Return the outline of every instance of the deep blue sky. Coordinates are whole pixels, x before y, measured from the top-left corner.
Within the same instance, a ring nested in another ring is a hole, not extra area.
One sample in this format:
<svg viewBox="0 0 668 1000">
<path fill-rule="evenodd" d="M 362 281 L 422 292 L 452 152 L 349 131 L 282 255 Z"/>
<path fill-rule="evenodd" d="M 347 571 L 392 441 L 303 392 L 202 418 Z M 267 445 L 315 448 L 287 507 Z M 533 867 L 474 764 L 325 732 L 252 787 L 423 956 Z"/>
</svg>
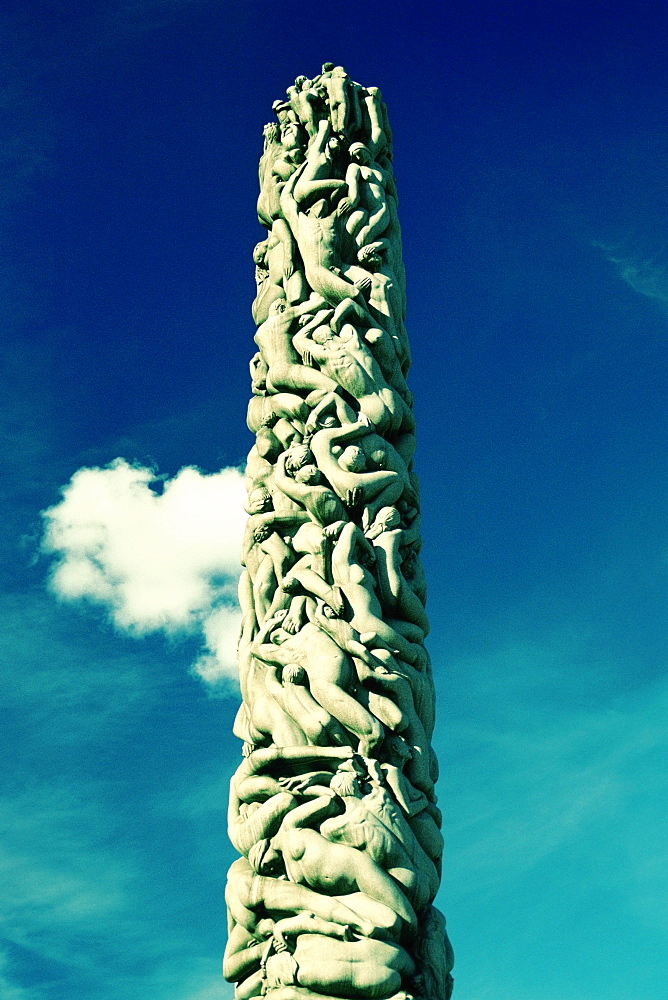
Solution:
<svg viewBox="0 0 668 1000">
<path fill-rule="evenodd" d="M 263 236 L 254 216 L 262 127 L 288 84 L 333 59 L 364 85 L 380 85 L 391 114 L 407 274 L 425 537 L 432 652 L 440 697 L 441 795 L 447 838 L 442 897 L 456 953 L 456 1000 L 659 1000 L 668 977 L 666 721 L 667 554 L 668 129 L 665 3 L 642 2 L 339 3 L 248 0 L 7 0 L 0 14 L 0 287 L 3 301 L 2 494 L 3 727 L 1 896 L 4 912 L 0 993 L 10 1000 L 229 1000 L 232 990 L 217 977 L 224 939 L 223 885 L 232 853 L 225 839 L 225 785 L 239 752 L 230 732 L 236 700 L 215 695 L 188 671 L 200 648 L 197 635 L 135 638 L 112 626 L 104 607 L 57 601 L 46 587 L 49 558 L 38 556 L 41 516 L 77 470 L 125 458 L 172 478 L 186 464 L 208 473 L 241 463 L 252 441 L 244 423 L 252 342 L 253 244 Z"/>
</svg>

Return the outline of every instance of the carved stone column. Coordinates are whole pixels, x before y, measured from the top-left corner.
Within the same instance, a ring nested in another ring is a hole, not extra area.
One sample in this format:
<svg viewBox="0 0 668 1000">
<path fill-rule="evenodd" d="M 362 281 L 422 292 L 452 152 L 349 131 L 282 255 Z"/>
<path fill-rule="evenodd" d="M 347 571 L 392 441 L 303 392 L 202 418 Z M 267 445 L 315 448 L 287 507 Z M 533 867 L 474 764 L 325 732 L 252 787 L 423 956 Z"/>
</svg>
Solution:
<svg viewBox="0 0 668 1000">
<path fill-rule="evenodd" d="M 273 108 L 277 120 L 265 126 L 257 214 L 268 235 L 254 250 L 258 291 L 251 310 L 257 327 L 248 426 L 257 437 L 247 462 L 248 517 L 239 594 L 243 615 L 238 661 L 243 700 L 233 730 L 243 742 L 243 760 L 231 781 L 228 834 L 241 856 L 230 868 L 227 891 L 229 934 L 223 970 L 240 999 L 266 995 L 273 1000 L 356 998 L 448 1000 L 452 989 L 452 952 L 441 913 L 433 906 L 441 871 L 441 817 L 434 792 L 438 766 L 430 743 L 434 722 L 434 687 L 425 640 L 428 630 L 421 553 L 419 487 L 412 466 L 416 429 L 406 377 L 411 359 L 405 327 L 405 285 L 392 158 L 392 135 L 379 89 L 359 85 L 339 66 L 327 63 L 312 80 L 300 76 Z"/>
</svg>

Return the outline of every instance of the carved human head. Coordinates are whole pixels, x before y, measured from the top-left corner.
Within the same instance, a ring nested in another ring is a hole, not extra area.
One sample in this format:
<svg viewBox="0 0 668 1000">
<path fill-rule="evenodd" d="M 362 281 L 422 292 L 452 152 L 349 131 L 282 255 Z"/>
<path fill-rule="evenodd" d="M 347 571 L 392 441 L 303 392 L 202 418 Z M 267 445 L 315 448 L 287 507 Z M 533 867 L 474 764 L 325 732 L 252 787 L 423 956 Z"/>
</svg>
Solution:
<svg viewBox="0 0 668 1000">
<path fill-rule="evenodd" d="M 281 128 L 281 143 L 285 149 L 290 149 L 301 148 L 302 144 L 301 131 L 300 125 L 296 122 L 286 121 Z"/>
<path fill-rule="evenodd" d="M 266 144 L 272 144 L 278 141 L 280 133 L 279 124 L 276 122 L 270 122 L 265 125 L 263 129 L 263 136 Z"/>
<path fill-rule="evenodd" d="M 273 411 L 270 411 L 262 417 L 261 423 L 261 427 L 266 428 L 272 428 L 278 423 L 279 419 L 278 414 Z"/>
<path fill-rule="evenodd" d="M 307 485 L 316 485 L 320 483 L 321 477 L 320 470 L 314 464 L 307 464 L 296 471 L 293 478 L 299 483 Z"/>
<path fill-rule="evenodd" d="M 257 395 L 266 395 L 266 379 L 268 372 L 268 368 L 260 353 L 256 352 L 249 364 L 253 393 Z"/>
<path fill-rule="evenodd" d="M 248 854 L 248 860 L 251 866 L 258 874 L 266 875 L 279 874 L 283 866 L 281 854 L 272 846 L 271 840 L 264 838 L 255 843 L 251 848 Z"/>
<path fill-rule="evenodd" d="M 396 734 L 392 734 L 385 742 L 385 748 L 388 758 L 388 762 L 398 767 L 402 767 L 405 762 L 411 759 L 412 753 L 404 739 L 400 736 Z"/>
<path fill-rule="evenodd" d="M 337 771 L 330 781 L 330 789 L 337 795 L 341 797 L 350 797 L 361 798 L 362 796 L 358 778 L 356 774 L 346 769 Z"/>
<path fill-rule="evenodd" d="M 342 146 L 342 140 L 338 133 L 333 133 L 329 138 L 327 142 L 327 148 L 331 156 L 336 156 L 341 152 Z"/>
<path fill-rule="evenodd" d="M 364 471 L 366 467 L 366 459 L 364 453 L 360 447 L 355 445 L 350 445 L 342 452 L 338 459 L 339 466 L 348 471 L 356 473 Z"/>
<path fill-rule="evenodd" d="M 378 470 L 387 468 L 387 452 L 382 448 L 377 448 L 368 455 L 368 461 L 369 467 Z"/>
<path fill-rule="evenodd" d="M 311 334 L 311 338 L 316 344 L 323 345 L 332 339 L 334 335 L 331 329 L 328 325 L 323 325 L 316 328 Z"/>
<path fill-rule="evenodd" d="M 396 507 L 389 506 L 387 507 L 381 508 L 376 517 L 376 522 L 380 523 L 384 530 L 392 530 L 400 526 L 401 520 L 401 516 Z"/>
<path fill-rule="evenodd" d="M 255 264 L 262 267 L 266 265 L 266 256 L 268 249 L 268 241 L 266 239 L 258 243 L 257 243 L 253 251 L 253 260 Z"/>
<path fill-rule="evenodd" d="M 257 939 L 265 940 L 273 935 L 275 923 L 273 919 L 269 918 L 263 918 L 256 923 L 254 935 Z"/>
<path fill-rule="evenodd" d="M 264 964 L 264 984 L 268 992 L 275 990 L 282 992 L 281 988 L 285 987 L 289 989 L 297 985 L 298 981 L 297 977 L 299 969 L 297 962 L 288 949 L 275 953 L 271 953 Z"/>
<path fill-rule="evenodd" d="M 284 667 L 282 673 L 282 679 L 284 683 L 293 684 L 304 684 L 306 677 L 306 673 L 303 667 L 295 663 L 291 663 Z"/>
<path fill-rule="evenodd" d="M 350 158 L 356 162 L 366 164 L 370 163 L 372 159 L 369 149 L 362 142 L 355 142 L 349 146 L 349 152 Z"/>
<path fill-rule="evenodd" d="M 286 454 L 285 465 L 286 469 L 289 473 L 294 474 L 299 469 L 309 464 L 313 464 L 313 459 L 312 454 L 308 446 L 303 444 L 298 444 L 291 447 Z"/>
<path fill-rule="evenodd" d="M 284 578 L 280 588 L 285 594 L 294 595 L 300 590 L 300 584 L 296 577 L 290 576 L 289 575 Z"/>
<path fill-rule="evenodd" d="M 289 102 L 277 100 L 272 103 L 272 109 L 276 115 L 280 124 L 283 125 L 289 120 L 288 115 L 290 111 L 290 106 Z"/>
<path fill-rule="evenodd" d="M 269 308 L 268 312 L 270 317 L 274 317 L 281 314 L 286 310 L 287 305 L 287 301 L 283 296 L 282 298 L 278 298 L 272 302 Z"/>
<path fill-rule="evenodd" d="M 249 494 L 247 502 L 244 507 L 247 513 L 252 514 L 262 513 L 271 509 L 273 504 L 271 495 L 267 489 L 263 487 L 256 488 Z"/>
<path fill-rule="evenodd" d="M 358 252 L 357 257 L 360 264 L 372 272 L 377 270 L 383 265 L 383 260 L 380 251 L 384 244 L 378 241 L 365 245 Z"/>
</svg>

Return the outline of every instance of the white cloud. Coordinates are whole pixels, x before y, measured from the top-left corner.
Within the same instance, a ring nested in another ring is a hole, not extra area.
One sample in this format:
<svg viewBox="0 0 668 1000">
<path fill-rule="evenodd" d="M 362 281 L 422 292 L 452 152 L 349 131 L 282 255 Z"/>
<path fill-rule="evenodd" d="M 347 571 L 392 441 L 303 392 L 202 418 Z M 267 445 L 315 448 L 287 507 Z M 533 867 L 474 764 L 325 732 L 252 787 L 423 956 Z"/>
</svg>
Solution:
<svg viewBox="0 0 668 1000">
<path fill-rule="evenodd" d="M 241 624 L 241 613 L 239 608 L 224 605 L 211 612 L 203 622 L 203 630 L 207 651 L 194 664 L 193 671 L 209 683 L 215 683 L 229 676 L 233 676 L 236 668 L 236 646 Z"/>
<path fill-rule="evenodd" d="M 137 636 L 162 631 L 169 635 L 202 633 L 206 650 L 193 668 L 209 684 L 225 683 L 235 676 L 236 645 L 240 616 L 235 597 L 245 516 L 243 505 L 245 492 L 242 473 L 232 467 L 207 476 L 192 467 L 183 468 L 172 480 L 163 481 L 161 493 L 152 487 L 158 482 L 152 469 L 129 464 L 120 457 L 105 468 L 80 468 L 63 490 L 63 501 L 44 512 L 45 526 L 42 550 L 55 558 L 49 581 L 51 590 L 63 601 L 88 600 L 105 606 L 114 624 L 121 630 Z"/>
</svg>

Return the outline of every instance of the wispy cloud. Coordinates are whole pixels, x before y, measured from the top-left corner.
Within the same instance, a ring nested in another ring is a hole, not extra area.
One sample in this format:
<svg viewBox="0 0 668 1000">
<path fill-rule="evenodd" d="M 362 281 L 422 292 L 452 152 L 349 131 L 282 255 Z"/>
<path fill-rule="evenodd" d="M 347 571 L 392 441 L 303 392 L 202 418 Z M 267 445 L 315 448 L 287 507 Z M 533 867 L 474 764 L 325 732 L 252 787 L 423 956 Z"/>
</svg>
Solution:
<svg viewBox="0 0 668 1000">
<path fill-rule="evenodd" d="M 2 909 L 3 938 L 7 941 L 6 988 L 1 995 L 23 1000 L 65 995 L 77 986 L 100 979 L 96 964 L 100 957 L 100 941 L 117 935 L 129 945 L 133 935 L 146 936 L 147 929 L 131 919 L 134 884 L 138 875 L 136 863 L 127 848 L 123 854 L 114 850 L 114 822 L 101 805 L 100 790 L 94 782 L 63 780 L 51 785 L 39 784 L 0 798 Z M 49 969 L 50 988 L 40 980 L 38 969 Z M 22 989 L 27 982 L 35 987 Z"/>
<path fill-rule="evenodd" d="M 0 995 L 6 1000 L 38 1000 L 38 995 L 36 991 L 32 989 L 23 987 L 12 982 L 12 978 L 10 958 L 6 950 L 0 951 Z"/>
<path fill-rule="evenodd" d="M 0 685 L 3 689 L 3 759 L 9 763 L 0 774 L 0 996 L 9 1000 L 59 1000 L 70 995 L 131 1000 L 147 994 L 159 1000 L 190 1000 L 216 981 L 225 919 L 220 902 L 222 817 L 213 819 L 178 809 L 179 796 L 169 790 L 189 788 L 188 778 L 224 755 L 217 746 L 205 756 L 191 719 L 198 705 L 217 718 L 233 714 L 233 707 L 223 702 L 210 705 L 187 679 L 165 670 L 157 650 L 77 625 L 76 616 L 41 592 L 0 597 Z M 210 852 L 205 886 L 197 843 L 216 838 L 216 853 Z"/>
<path fill-rule="evenodd" d="M 587 642 L 580 647 L 581 672 L 573 671 L 577 643 L 554 636 L 541 647 L 517 644 L 488 657 L 453 665 L 454 672 L 471 679 L 469 712 L 448 725 L 449 797 L 457 802 L 457 814 L 449 819 L 449 863 L 466 878 L 467 892 L 473 880 L 481 892 L 505 891 L 545 862 L 554 865 L 562 853 L 592 852 L 592 871 L 588 873 L 590 887 L 598 864 L 609 884 L 614 884 L 640 918 L 665 923 L 665 909 L 656 905 L 668 889 L 668 855 L 660 832 L 668 820 L 664 789 L 668 736 L 664 723 L 668 706 L 668 683 L 663 680 L 614 697 L 599 697 L 592 706 L 576 706 L 579 685 L 591 667 Z M 556 699 L 551 690 L 559 679 L 564 689 Z M 637 833 L 644 826 L 641 846 Z"/>
<path fill-rule="evenodd" d="M 50 575 L 50 589 L 63 601 L 90 601 L 105 607 L 117 629 L 136 636 L 162 631 L 168 635 L 201 634 L 205 651 L 192 668 L 209 684 L 224 684 L 235 677 L 236 643 L 240 621 L 236 595 L 242 533 L 245 521 L 243 475 L 232 467 L 207 476 L 192 467 L 184 468 L 172 480 L 159 480 L 153 470 L 117 459 L 105 468 L 84 468 L 77 471 L 63 491 L 63 501 L 44 512 L 45 529 L 41 550 L 55 558 Z"/>
<path fill-rule="evenodd" d="M 168 890 L 149 869 L 140 840 L 129 836 L 122 817 L 106 809 L 105 789 L 94 782 L 64 780 L 52 787 L 40 786 L 0 800 L 2 847 L 0 854 L 0 878 L 2 882 L 2 934 L 6 944 L 3 965 L 0 951 L 0 994 L 10 1000 L 56 1000 L 69 995 L 112 996 L 127 1000 L 146 994 L 164 1000 L 198 1000 L 221 995 L 215 950 L 210 942 L 203 949 L 174 915 L 177 875 Z"/>
<path fill-rule="evenodd" d="M 658 303 L 668 310 L 668 247 L 665 246 L 651 256 L 626 251 L 621 246 L 595 242 L 594 246 L 602 251 L 606 260 L 615 266 L 620 278 L 624 281 L 636 292 Z"/>
<path fill-rule="evenodd" d="M 3 873 L 3 899 L 5 933 L 21 936 L 27 913 L 34 919 L 48 911 L 51 919 L 59 924 L 88 920 L 115 913 L 124 907 L 126 893 L 125 886 L 133 877 L 127 857 L 121 862 L 103 848 L 91 848 L 92 841 L 110 832 L 103 822 L 95 787 L 79 783 L 75 786 L 63 781 L 55 786 L 30 788 L 0 801 L 2 841 L 0 868 Z"/>
</svg>

